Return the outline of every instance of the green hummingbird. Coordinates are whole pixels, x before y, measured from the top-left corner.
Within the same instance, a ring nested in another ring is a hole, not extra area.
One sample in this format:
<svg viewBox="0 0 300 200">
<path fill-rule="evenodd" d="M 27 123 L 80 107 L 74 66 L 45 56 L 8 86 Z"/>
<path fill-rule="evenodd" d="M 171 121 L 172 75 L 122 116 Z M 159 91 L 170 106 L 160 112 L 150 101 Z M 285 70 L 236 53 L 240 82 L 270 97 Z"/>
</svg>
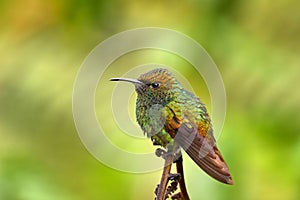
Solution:
<svg viewBox="0 0 300 200">
<path fill-rule="evenodd" d="M 233 181 L 226 163 L 217 147 L 213 133 L 212 124 L 206 108 L 199 98 L 192 93 L 184 89 L 180 82 L 166 69 L 159 68 L 140 75 L 138 79 L 120 78 L 112 78 L 111 81 L 124 81 L 133 83 L 137 92 L 136 109 L 136 115 L 137 121 L 143 131 L 152 141 L 154 145 L 159 145 L 166 148 L 175 142 L 179 144 L 197 165 L 209 175 L 222 183 L 233 184 Z"/>
</svg>

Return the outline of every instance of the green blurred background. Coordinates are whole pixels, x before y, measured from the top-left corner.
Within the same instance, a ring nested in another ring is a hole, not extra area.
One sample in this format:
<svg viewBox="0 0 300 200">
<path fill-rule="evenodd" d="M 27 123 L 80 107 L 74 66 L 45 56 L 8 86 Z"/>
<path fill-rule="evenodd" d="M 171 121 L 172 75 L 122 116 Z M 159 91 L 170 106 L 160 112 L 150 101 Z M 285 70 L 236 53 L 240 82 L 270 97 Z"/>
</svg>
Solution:
<svg viewBox="0 0 300 200">
<path fill-rule="evenodd" d="M 90 155 L 81 143 L 75 128 L 72 116 L 72 94 L 73 84 L 81 64 L 90 51 L 100 42 L 118 32 L 137 27 L 155 26 L 173 29 L 185 33 L 204 46 L 216 63 L 223 77 L 227 93 L 228 107 L 226 120 L 222 135 L 218 139 L 218 145 L 227 161 L 235 182 L 235 186 L 227 186 L 219 183 L 208 177 L 189 160 L 185 158 L 185 165 L 188 189 L 192 199 L 230 200 L 234 199 L 251 200 L 300 200 L 300 136 L 300 95 L 299 91 L 300 57 L 300 0 L 250 1 L 227 0 L 159 1 L 132 0 L 124 1 L 95 1 L 65 0 L 59 1 L 41 0 L 1 0 L 0 5 L 0 55 L 0 200 L 44 200 L 153 199 L 153 191 L 160 178 L 160 171 L 146 174 L 132 174 L 115 171 L 103 165 Z M 198 95 L 209 105 L 209 97 L 204 83 L 193 79 L 192 84 Z M 143 57 L 136 54 L 135 61 L 119 60 L 119 65 L 129 66 L 133 63 L 143 63 L 141 58 L 147 58 L 144 63 L 152 61 L 151 54 Z M 120 145 L 125 143 L 116 136 L 122 134 L 110 117 L 107 125 L 113 132 L 116 143 Z M 101 109 L 101 99 L 109 99 L 113 85 L 107 84 L 107 88 L 100 88 L 106 95 L 97 96 L 98 108 Z M 105 76 L 106 80 L 121 73 L 111 67 Z M 193 68 L 187 67 L 181 71 L 188 79 L 193 77 Z M 156 61 L 168 60 L 168 55 L 163 54 L 152 58 Z M 152 148 L 150 140 L 139 147 Z M 176 65 L 181 62 L 174 58 L 172 62 Z M 101 119 L 101 111 L 97 115 Z"/>
</svg>

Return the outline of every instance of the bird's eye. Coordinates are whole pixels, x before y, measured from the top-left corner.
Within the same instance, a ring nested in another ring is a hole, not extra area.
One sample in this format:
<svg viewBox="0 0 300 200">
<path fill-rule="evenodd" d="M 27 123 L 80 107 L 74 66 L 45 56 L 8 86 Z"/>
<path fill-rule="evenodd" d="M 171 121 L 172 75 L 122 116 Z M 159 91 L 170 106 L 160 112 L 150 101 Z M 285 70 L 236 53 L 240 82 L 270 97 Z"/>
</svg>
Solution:
<svg viewBox="0 0 300 200">
<path fill-rule="evenodd" d="M 151 86 L 152 88 L 157 89 L 159 86 L 160 88 L 160 83 L 152 83 Z"/>
</svg>

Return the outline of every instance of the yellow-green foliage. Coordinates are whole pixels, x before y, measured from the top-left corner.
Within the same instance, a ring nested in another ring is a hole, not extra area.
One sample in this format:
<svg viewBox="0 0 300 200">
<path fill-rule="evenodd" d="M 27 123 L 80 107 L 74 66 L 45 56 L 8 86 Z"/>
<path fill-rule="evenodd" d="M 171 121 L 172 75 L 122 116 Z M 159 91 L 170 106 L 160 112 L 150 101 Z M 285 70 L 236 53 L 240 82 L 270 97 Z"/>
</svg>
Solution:
<svg viewBox="0 0 300 200">
<path fill-rule="evenodd" d="M 238 199 L 245 200 L 300 200 L 300 135 L 300 95 L 299 90 L 300 58 L 300 4 L 298 0 L 276 1 L 236 1 L 232 0 L 220 1 L 199 0 L 189 1 L 148 1 L 144 0 L 114 1 L 76 1 L 5 0 L 0 3 L 0 168 L 0 200 L 77 200 L 120 199 L 137 200 L 154 198 L 154 190 L 160 178 L 160 172 L 145 174 L 129 174 L 116 171 L 100 163 L 88 153 L 78 137 L 72 117 L 72 96 L 73 84 L 78 70 L 85 57 L 97 44 L 112 35 L 131 28 L 150 26 L 158 26 L 178 30 L 188 35 L 204 46 L 216 63 L 223 77 L 227 93 L 227 116 L 222 135 L 217 139 L 218 145 L 230 168 L 235 184 L 231 186 L 222 185 L 205 175 L 188 157 L 184 157 L 184 163 L 187 186 L 192 199 L 228 200 Z M 110 77 L 119 77 L 131 67 L 146 63 L 164 63 L 181 72 L 193 87 L 194 91 L 211 110 L 209 93 L 201 77 L 195 75 L 195 71 L 186 61 L 168 53 L 152 50 L 131 52 L 115 61 L 100 81 L 101 88 L 97 88 L 96 105 L 98 120 L 106 124 L 101 128 L 112 134 L 106 135 L 120 148 L 132 151 L 150 152 L 155 150 L 150 140 L 134 140 L 125 136 L 118 128 L 113 119 L 110 108 L 111 92 L 115 84 L 108 81 Z M 130 109 L 134 120 L 134 96 L 130 101 Z M 124 159 L 113 154 L 114 159 Z"/>
</svg>

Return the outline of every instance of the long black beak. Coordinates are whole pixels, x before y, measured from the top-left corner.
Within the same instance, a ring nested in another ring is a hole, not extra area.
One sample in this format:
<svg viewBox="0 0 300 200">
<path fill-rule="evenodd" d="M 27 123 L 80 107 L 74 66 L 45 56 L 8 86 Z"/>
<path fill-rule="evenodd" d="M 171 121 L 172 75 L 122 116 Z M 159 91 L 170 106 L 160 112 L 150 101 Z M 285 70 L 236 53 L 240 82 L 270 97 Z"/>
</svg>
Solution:
<svg viewBox="0 0 300 200">
<path fill-rule="evenodd" d="M 125 78 L 111 78 L 110 81 L 124 81 L 129 82 L 140 85 L 143 85 L 144 83 L 140 81 L 135 79 Z"/>
</svg>

